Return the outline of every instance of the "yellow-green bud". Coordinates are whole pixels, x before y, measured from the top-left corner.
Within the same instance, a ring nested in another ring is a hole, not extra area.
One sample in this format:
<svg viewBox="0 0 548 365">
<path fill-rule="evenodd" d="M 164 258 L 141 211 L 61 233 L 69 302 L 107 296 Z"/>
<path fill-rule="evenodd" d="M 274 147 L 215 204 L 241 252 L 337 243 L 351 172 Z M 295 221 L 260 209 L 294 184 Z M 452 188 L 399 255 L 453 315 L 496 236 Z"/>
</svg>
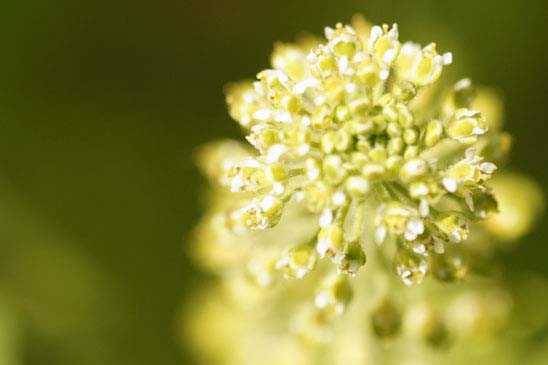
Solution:
<svg viewBox="0 0 548 365">
<path fill-rule="evenodd" d="M 284 253 L 281 259 L 276 264 L 276 268 L 283 271 L 285 277 L 301 279 L 315 268 L 317 260 L 317 256 L 313 246 L 309 244 L 303 244 L 294 247 Z"/>
<path fill-rule="evenodd" d="M 402 129 L 398 123 L 394 122 L 390 122 L 387 126 L 387 132 L 390 137 L 395 138 L 393 137 L 398 137 L 402 135 Z"/>
<path fill-rule="evenodd" d="M 328 186 L 322 181 L 310 182 L 312 183 L 307 184 L 304 190 L 305 196 L 305 200 L 307 204 L 307 208 L 311 211 L 317 213 L 321 212 L 329 203 L 330 197 L 331 192 Z"/>
<path fill-rule="evenodd" d="M 403 156 L 405 160 L 409 160 L 414 159 L 418 157 L 420 153 L 419 147 L 415 145 L 409 145 L 405 150 L 404 154 Z"/>
<path fill-rule="evenodd" d="M 372 162 L 377 163 L 384 163 L 387 157 L 387 153 L 385 148 L 381 146 L 377 146 L 369 151 L 369 157 Z"/>
<path fill-rule="evenodd" d="M 343 152 L 347 150 L 351 147 L 352 141 L 352 137 L 350 133 L 343 129 L 340 129 L 335 135 L 334 143 L 336 151 Z"/>
<path fill-rule="evenodd" d="M 427 303 L 421 303 L 411 307 L 406 314 L 405 319 L 405 327 L 408 333 L 421 339 L 430 345 L 435 346 L 439 346 L 445 343 L 448 338 L 448 331 L 443 320 L 443 319 L 433 306 Z"/>
<path fill-rule="evenodd" d="M 417 143 L 419 135 L 419 132 L 414 128 L 409 128 L 405 129 L 403 134 L 403 138 L 406 144 L 411 145 Z"/>
<path fill-rule="evenodd" d="M 431 258 L 431 271 L 433 276 L 438 280 L 444 282 L 452 282 L 460 280 L 465 276 L 468 268 L 464 260 L 464 258 L 456 254 L 445 253 L 443 254 L 434 254 Z"/>
<path fill-rule="evenodd" d="M 369 192 L 370 188 L 370 184 L 366 179 L 361 176 L 351 176 L 347 178 L 345 185 L 347 190 L 350 195 L 356 197 L 360 198 L 364 197 Z"/>
<path fill-rule="evenodd" d="M 428 264 L 425 257 L 410 251 L 401 248 L 397 253 L 393 263 L 395 271 L 405 285 L 409 286 L 415 284 L 419 284 L 422 282 L 428 271 Z"/>
<path fill-rule="evenodd" d="M 487 132 L 487 126 L 481 114 L 477 111 L 466 109 L 460 109 L 455 112 L 454 119 L 447 129 L 447 134 L 452 138 L 462 143 L 469 144 L 475 143 L 477 140 L 477 136 L 482 135 Z"/>
<path fill-rule="evenodd" d="M 408 161 L 401 167 L 400 174 L 400 179 L 405 182 L 408 182 L 416 180 L 424 176 L 428 171 L 428 166 L 426 162 L 422 159 L 413 159 Z"/>
<path fill-rule="evenodd" d="M 389 142 L 387 147 L 387 151 L 389 155 L 400 155 L 405 147 L 405 143 L 403 139 L 398 137 L 396 138 L 391 138 Z"/>
<path fill-rule="evenodd" d="M 373 331 L 380 339 L 389 339 L 394 337 L 399 334 L 401 327 L 401 314 L 398 308 L 389 300 L 385 300 L 382 304 L 373 310 L 371 314 L 371 323 Z"/>
<path fill-rule="evenodd" d="M 266 170 L 268 178 L 272 181 L 275 182 L 282 182 L 286 181 L 288 177 L 288 173 L 287 172 L 284 164 L 277 162 L 278 163 L 273 163 L 268 166 Z"/>
<path fill-rule="evenodd" d="M 326 154 L 328 154 L 332 153 L 335 149 L 335 145 L 336 141 L 335 133 L 330 131 L 325 133 L 322 138 L 321 143 L 322 152 Z"/>
<path fill-rule="evenodd" d="M 436 217 L 435 223 L 439 230 L 444 233 L 449 241 L 457 243 L 467 239 L 469 232 L 469 224 L 467 220 L 461 214 L 449 212 L 445 212 Z"/>
<path fill-rule="evenodd" d="M 386 169 L 382 164 L 376 163 L 367 163 L 367 164 L 363 166 L 362 171 L 363 174 L 366 179 L 370 181 L 382 178 L 385 174 L 386 173 Z"/>
<path fill-rule="evenodd" d="M 316 249 L 322 259 L 326 255 L 330 257 L 333 261 L 338 263 L 342 259 L 344 252 L 344 248 L 343 231 L 341 226 L 334 224 L 327 227 L 322 228 L 318 234 L 318 241 L 316 247 Z"/>
<path fill-rule="evenodd" d="M 392 156 L 390 156 L 386 161 L 385 165 L 387 170 L 392 174 L 395 174 L 399 172 L 401 167 L 404 163 L 404 161 L 403 157 L 396 155 Z"/>
<path fill-rule="evenodd" d="M 441 138 L 443 136 L 444 128 L 443 130 L 443 125 L 440 121 L 436 120 L 431 120 L 428 124 L 426 128 L 426 132 L 424 138 L 424 142 L 427 147 L 431 147 L 438 143 L 438 142 Z"/>
<path fill-rule="evenodd" d="M 316 307 L 324 312 L 328 318 L 331 318 L 339 316 L 343 314 L 353 297 L 353 290 L 346 276 L 340 275 L 333 275 L 325 279 L 315 297 L 315 303 Z"/>
<path fill-rule="evenodd" d="M 413 99 L 417 92 L 415 85 L 411 82 L 403 80 L 394 85 L 392 93 L 396 99 L 403 102 L 407 102 Z"/>
<path fill-rule="evenodd" d="M 261 199 L 253 202 L 244 208 L 242 212 L 245 224 L 252 229 L 261 229 L 270 228 L 276 225 L 280 219 L 283 211 L 284 205 L 283 201 L 271 195 L 266 195 Z"/>
<path fill-rule="evenodd" d="M 325 178 L 327 182 L 334 185 L 338 184 L 343 181 L 347 174 L 346 170 L 343 166 L 343 161 L 339 155 L 330 155 L 325 157 L 323 162 L 322 169 Z"/>
<path fill-rule="evenodd" d="M 357 273 L 360 267 L 366 263 L 366 256 L 359 242 L 355 241 L 348 243 L 345 249 L 344 255 L 338 265 L 338 269 L 341 273 L 346 274 L 353 276 Z"/>
<path fill-rule="evenodd" d="M 398 120 L 400 125 L 404 128 L 411 128 L 414 124 L 414 119 L 413 115 L 409 109 L 406 105 L 400 103 L 400 104 L 397 105 L 398 113 Z"/>
</svg>

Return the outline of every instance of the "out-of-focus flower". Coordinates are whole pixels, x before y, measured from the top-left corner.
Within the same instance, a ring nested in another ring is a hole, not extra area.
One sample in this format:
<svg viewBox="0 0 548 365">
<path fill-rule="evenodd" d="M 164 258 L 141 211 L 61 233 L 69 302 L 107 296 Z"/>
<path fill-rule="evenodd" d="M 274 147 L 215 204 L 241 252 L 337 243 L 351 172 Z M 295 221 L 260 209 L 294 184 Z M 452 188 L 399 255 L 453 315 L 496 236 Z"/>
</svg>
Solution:
<svg viewBox="0 0 548 365">
<path fill-rule="evenodd" d="M 492 183 L 493 189 L 496 193 L 500 209 L 500 213 L 493 216 L 485 222 L 486 227 L 489 229 L 490 233 L 496 236 L 501 240 L 507 242 L 511 242 L 528 232 L 538 219 L 544 210 L 544 202 L 542 190 L 534 181 L 520 174 L 509 172 L 501 174 L 494 179 Z"/>
</svg>

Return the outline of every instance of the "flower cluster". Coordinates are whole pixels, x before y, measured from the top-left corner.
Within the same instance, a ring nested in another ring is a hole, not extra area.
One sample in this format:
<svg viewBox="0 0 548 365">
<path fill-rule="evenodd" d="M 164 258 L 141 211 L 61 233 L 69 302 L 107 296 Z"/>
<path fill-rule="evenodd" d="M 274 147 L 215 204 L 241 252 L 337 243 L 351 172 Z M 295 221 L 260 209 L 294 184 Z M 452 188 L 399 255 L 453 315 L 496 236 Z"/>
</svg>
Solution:
<svg viewBox="0 0 548 365">
<path fill-rule="evenodd" d="M 265 230 L 277 226 L 288 207 L 297 205 L 318 218 L 316 239 L 306 239 L 288 248 L 274 266 L 290 277 L 301 278 L 313 269 L 318 259 L 328 257 L 342 273 L 353 275 L 366 262 L 364 248 L 372 230 L 374 239 L 379 245 L 389 240 L 398 246 L 397 272 L 406 284 L 419 283 L 428 271 L 428 258 L 432 253 L 443 254 L 447 246 L 464 241 L 468 237 L 470 224 L 487 217 L 496 210 L 496 203 L 486 184 L 496 169 L 495 164 L 486 158 L 485 153 L 501 136 L 496 131 L 490 132 L 484 116 L 472 107 L 474 89 L 468 79 L 458 82 L 444 99 L 438 101 L 432 90 L 444 67 L 452 62 L 451 53 L 437 54 L 435 43 L 422 47 L 412 42 L 400 43 L 397 25 L 370 27 L 369 36 L 359 34 L 351 27 L 338 24 L 335 28 L 325 28 L 327 42 L 308 49 L 297 45 L 278 45 L 272 57 L 273 68 L 258 73 L 258 81 L 238 83 L 229 87 L 227 99 L 231 115 L 243 128 L 254 150 L 236 157 L 227 157 L 217 175 L 218 182 L 235 194 L 234 208 L 226 213 L 226 224 L 232 232 L 245 235 L 247 230 Z"/>
<path fill-rule="evenodd" d="M 228 302 L 199 309 L 193 328 L 211 327 L 222 343 L 211 344 L 211 332 L 204 341 L 213 351 L 232 353 L 219 363 L 252 364 L 265 361 L 264 354 L 272 355 L 271 364 L 316 364 L 319 354 L 328 354 L 333 364 L 359 364 L 380 363 L 379 347 L 400 336 L 418 336 L 430 344 L 441 345 L 448 338 L 486 325 L 493 334 L 511 313 L 510 295 L 499 279 L 477 279 L 447 287 L 425 279 L 428 275 L 442 282 L 460 281 L 468 272 L 486 272 L 478 265 L 491 261 L 502 234 L 512 240 L 526 232 L 541 209 L 538 189 L 528 179 L 504 174 L 494 190 L 488 186 L 498 166 L 504 165 L 512 139 L 500 129 L 500 112 L 489 91 L 477 90 L 467 78 L 445 89 L 437 81 L 452 59 L 451 53 L 439 54 L 434 43 L 423 47 L 411 42 L 400 43 L 397 25 L 370 26 L 362 20 L 351 25 L 325 29 L 326 42 L 310 39 L 298 44 L 277 44 L 272 57 L 272 69 L 259 72 L 257 81 L 236 83 L 226 89 L 230 114 L 244 130 L 248 144 L 231 141 L 214 142 L 199 150 L 198 163 L 215 187 L 209 196 L 209 212 L 195 230 L 194 253 L 200 263 L 223 278 L 214 298 L 229 297 Z M 213 325 L 212 318 L 241 333 L 223 339 L 221 326 Z M 524 185 L 521 201 L 516 202 L 507 186 Z M 423 358 L 423 363 L 439 363 L 438 359 Z M 323 344 L 322 352 L 314 344 Z M 418 287 L 405 288 L 426 281 Z"/>
</svg>

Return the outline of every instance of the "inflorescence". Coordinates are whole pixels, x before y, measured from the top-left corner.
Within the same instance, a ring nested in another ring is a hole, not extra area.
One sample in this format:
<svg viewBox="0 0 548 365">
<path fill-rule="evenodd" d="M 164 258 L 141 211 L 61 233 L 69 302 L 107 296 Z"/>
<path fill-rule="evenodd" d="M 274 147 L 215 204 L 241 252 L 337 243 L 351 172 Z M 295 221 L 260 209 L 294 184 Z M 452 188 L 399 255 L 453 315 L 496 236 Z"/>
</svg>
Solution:
<svg viewBox="0 0 548 365">
<path fill-rule="evenodd" d="M 295 44 L 277 44 L 271 58 L 272 69 L 259 72 L 258 80 L 228 85 L 227 98 L 230 114 L 245 132 L 247 143 L 224 141 L 209 143 L 198 152 L 198 163 L 215 187 L 208 195 L 208 212 L 195 229 L 193 247 L 196 259 L 222 278 L 191 312 L 189 327 L 196 344 L 206 353 L 219 353 L 216 363 L 229 364 L 365 364 L 398 363 L 397 354 L 413 353 L 418 364 L 447 363 L 411 342 L 396 343 L 397 351 L 388 351 L 385 345 L 398 337 L 418 339 L 434 346 L 441 346 L 450 338 L 461 345 L 452 352 L 458 364 L 473 355 L 480 363 L 513 364 L 513 358 L 504 355 L 506 340 L 494 339 L 501 328 L 511 328 L 508 318 L 525 315 L 511 288 L 499 277 L 495 252 L 526 233 L 543 208 L 542 192 L 529 179 L 513 173 L 493 174 L 506 162 L 512 138 L 501 130 L 501 107 L 492 93 L 477 89 L 465 78 L 448 88 L 438 81 L 444 68 L 453 62 L 450 53 L 439 54 L 434 43 L 424 47 L 410 42 L 400 43 L 397 25 L 372 26 L 357 18 L 352 25 L 325 29 L 326 42 L 307 38 Z M 518 326 L 524 355 L 529 353 L 528 340 L 536 331 Z M 545 288 L 548 284 L 529 278 L 522 285 Z M 468 272 L 475 274 L 463 283 L 448 286 L 437 284 L 462 280 Z M 483 337 L 493 339 L 486 355 Z M 537 320 L 543 316 L 535 311 L 527 313 Z M 350 303 L 356 303 L 346 316 Z M 437 280 L 424 280 L 429 275 Z"/>
<path fill-rule="evenodd" d="M 473 89 L 468 79 L 458 82 L 445 102 L 424 102 L 425 96 L 440 76 L 444 67 L 452 62 L 452 53 L 438 54 L 434 43 L 422 47 L 412 42 L 400 43 L 397 26 L 372 26 L 368 39 L 361 38 L 352 27 L 338 24 L 335 28 L 325 28 L 327 42 L 307 50 L 294 45 L 278 45 L 272 57 L 273 68 L 258 73 L 258 81 L 240 83 L 229 87 L 227 99 L 231 115 L 243 128 L 254 151 L 239 160 L 227 163 L 218 180 L 234 193 L 241 195 L 240 206 L 228 212 L 225 223 L 232 232 L 243 233 L 247 230 L 264 230 L 277 226 L 288 204 L 301 204 L 309 213 L 317 215 L 317 238 L 288 249 L 274 265 L 288 276 L 301 278 L 314 268 L 317 259 L 327 257 L 336 265 L 340 273 L 354 275 L 366 261 L 363 243 L 372 229 L 375 243 L 393 242 L 399 248 L 394 263 L 397 273 L 406 284 L 420 283 L 429 270 L 428 258 L 432 253 L 443 254 L 447 246 L 460 243 L 468 237 L 470 224 L 486 218 L 496 211 L 496 203 L 487 184 L 497 166 L 483 155 L 501 137 L 495 133 L 490 135 L 488 125 L 480 111 L 471 108 Z"/>
</svg>

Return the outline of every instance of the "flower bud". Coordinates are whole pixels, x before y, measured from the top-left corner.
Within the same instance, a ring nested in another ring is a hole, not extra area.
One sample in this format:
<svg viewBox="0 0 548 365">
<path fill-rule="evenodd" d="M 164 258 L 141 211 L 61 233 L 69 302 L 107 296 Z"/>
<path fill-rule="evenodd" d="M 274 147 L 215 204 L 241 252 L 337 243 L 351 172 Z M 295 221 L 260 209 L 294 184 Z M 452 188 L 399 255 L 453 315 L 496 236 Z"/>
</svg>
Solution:
<svg viewBox="0 0 548 365">
<path fill-rule="evenodd" d="M 344 255 L 338 265 L 338 269 L 341 273 L 346 274 L 353 276 L 357 273 L 360 267 L 366 263 L 366 256 L 359 242 L 353 241 L 355 242 L 349 242 L 345 248 Z"/>
<path fill-rule="evenodd" d="M 426 133 L 424 137 L 424 142 L 427 147 L 431 147 L 435 145 L 441 138 L 443 134 L 444 131 L 443 126 L 441 122 L 437 120 L 434 120 L 429 122 L 426 128 Z"/>
<path fill-rule="evenodd" d="M 283 201 L 271 195 L 265 195 L 262 199 L 254 201 L 247 206 L 243 208 L 242 213 L 245 224 L 252 229 L 258 229 L 260 230 L 273 227 L 279 222 L 283 211 L 284 205 Z"/>
<path fill-rule="evenodd" d="M 459 81 L 453 86 L 452 94 L 452 98 L 453 104 L 455 108 L 466 108 L 470 106 L 474 99 L 475 95 L 475 89 L 470 79 L 466 78 Z"/>
<path fill-rule="evenodd" d="M 267 255 L 264 257 L 255 257 L 250 260 L 247 265 L 246 270 L 247 277 L 256 285 L 260 287 L 266 287 L 271 286 L 275 279 L 276 260 L 271 255 Z"/>
<path fill-rule="evenodd" d="M 330 200 L 331 192 L 328 186 L 322 181 L 314 181 L 316 182 L 311 182 L 306 185 L 304 191 L 304 195 L 307 207 L 311 211 L 317 213 L 321 212 L 328 205 Z"/>
<path fill-rule="evenodd" d="M 428 167 L 426 161 L 419 159 L 413 159 L 408 161 L 401 167 L 400 172 L 400 179 L 405 182 L 413 181 L 419 179 L 425 175 L 428 171 Z"/>
<path fill-rule="evenodd" d="M 334 224 L 327 227 L 321 229 L 318 235 L 318 241 L 316 249 L 320 256 L 322 258 L 327 255 L 336 263 L 340 262 L 344 254 L 343 230 L 338 224 Z"/>
<path fill-rule="evenodd" d="M 306 71 L 305 65 L 306 55 L 299 47 L 288 44 L 277 43 L 274 47 L 274 50 L 271 56 L 271 63 L 274 68 L 282 71 L 290 78 L 294 81 L 298 81 L 304 78 Z"/>
<path fill-rule="evenodd" d="M 343 166 L 343 161 L 339 155 L 330 155 L 325 157 L 323 162 L 322 169 L 325 178 L 327 182 L 333 185 L 336 185 L 343 181 L 347 174 L 346 170 Z"/>
<path fill-rule="evenodd" d="M 406 80 L 404 80 L 397 83 L 393 88 L 392 93 L 396 99 L 405 103 L 409 101 L 414 98 L 417 92 L 415 85 L 413 83 Z"/>
<path fill-rule="evenodd" d="M 409 286 L 415 284 L 419 284 L 422 282 L 428 271 L 428 263 L 424 257 L 415 253 L 401 248 L 396 255 L 393 265 L 396 273 L 405 285 Z"/>
<path fill-rule="evenodd" d="M 448 65 L 453 61 L 450 52 L 442 56 L 437 53 L 435 44 L 431 44 L 421 49 L 419 45 L 409 42 L 402 45 L 396 65 L 396 71 L 400 77 L 413 83 L 418 86 L 426 86 L 435 82 L 441 74 L 443 66 Z"/>
<path fill-rule="evenodd" d="M 381 339 L 385 340 L 390 339 L 399 334 L 401 327 L 401 316 L 400 312 L 392 302 L 386 299 L 382 304 L 373 310 L 371 314 L 371 323 L 374 334 Z"/>
<path fill-rule="evenodd" d="M 362 198 L 368 193 L 370 189 L 370 185 L 368 181 L 364 178 L 360 176 L 351 176 L 347 178 L 345 186 L 349 194 L 355 197 Z"/>
<path fill-rule="evenodd" d="M 435 223 L 438 229 L 446 236 L 449 241 L 456 243 L 462 242 L 462 241 L 467 239 L 469 232 L 469 224 L 467 220 L 460 214 L 449 212 L 445 212 L 436 217 Z"/>
<path fill-rule="evenodd" d="M 315 303 L 316 307 L 324 312 L 328 318 L 336 317 L 342 315 L 346 309 L 353 296 L 353 291 L 347 277 L 342 275 L 331 275 L 322 283 L 315 297 Z"/>
<path fill-rule="evenodd" d="M 369 40 L 371 48 L 378 64 L 387 72 L 380 72 L 380 77 L 383 81 L 387 78 L 388 74 L 387 70 L 395 60 L 399 52 L 400 44 L 398 41 L 398 29 L 396 24 L 388 31 L 388 26 L 384 25 L 383 27 L 375 26 L 371 29 L 371 35 Z"/>
<path fill-rule="evenodd" d="M 423 340 L 429 344 L 436 347 L 442 345 L 448 338 L 448 331 L 439 313 L 430 305 L 426 303 L 421 303 L 411 307 L 406 314 L 405 319 L 405 327 L 408 333 Z"/>
<path fill-rule="evenodd" d="M 276 264 L 276 268 L 283 272 L 285 277 L 301 279 L 302 278 L 316 267 L 317 257 L 313 246 L 309 244 L 302 244 L 292 248 L 284 253 L 281 259 Z"/>
<path fill-rule="evenodd" d="M 487 126 L 483 118 L 479 112 L 467 109 L 460 109 L 456 111 L 454 119 L 447 129 L 447 134 L 452 138 L 464 144 L 471 144 L 477 142 L 477 136 L 485 134 L 487 130 Z"/>
<path fill-rule="evenodd" d="M 462 256 L 455 254 L 445 253 L 443 254 L 434 254 L 431 259 L 431 264 L 430 266 L 432 275 L 438 280 L 442 282 L 452 282 L 461 280 L 466 274 L 468 268 Z"/>
</svg>

